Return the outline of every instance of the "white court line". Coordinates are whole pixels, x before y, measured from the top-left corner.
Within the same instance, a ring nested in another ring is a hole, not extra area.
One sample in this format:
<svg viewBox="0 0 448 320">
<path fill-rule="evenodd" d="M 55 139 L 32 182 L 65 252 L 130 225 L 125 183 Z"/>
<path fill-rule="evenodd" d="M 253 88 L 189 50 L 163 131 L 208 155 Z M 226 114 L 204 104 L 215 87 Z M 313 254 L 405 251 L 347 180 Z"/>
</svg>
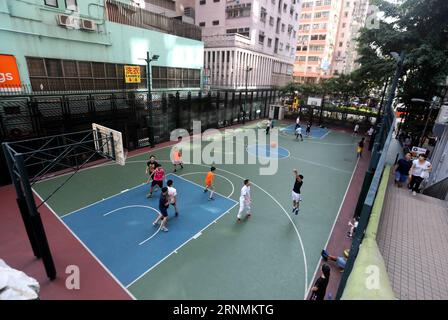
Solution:
<svg viewBox="0 0 448 320">
<path fill-rule="evenodd" d="M 222 178 L 226 180 L 230 183 L 232 187 L 232 190 L 231 193 L 226 197 L 229 198 L 233 195 L 235 188 L 233 182 L 226 177 L 222 175 L 216 174 L 215 175 Z M 202 174 L 204 175 L 208 173 L 206 172 L 191 172 L 189 173 L 185 173 L 177 176 L 181 177 L 189 175 L 198 174 Z M 193 183 L 195 183 L 189 180 L 187 180 Z"/>
<path fill-rule="evenodd" d="M 129 189 L 124 190 L 119 193 L 115 194 L 97 201 L 83 207 L 75 210 L 69 213 L 62 215 L 61 218 L 65 218 L 67 216 L 82 210 L 99 203 L 112 198 L 122 193 L 127 192 L 136 188 L 143 186 L 146 183 L 142 183 L 142 184 L 135 186 Z"/>
<path fill-rule="evenodd" d="M 328 135 L 329 135 L 331 131 L 328 129 L 326 130 L 328 130 L 327 133 L 326 133 L 321 137 L 318 139 L 321 140 L 324 138 Z"/>
<path fill-rule="evenodd" d="M 70 233 L 73 237 L 79 241 L 79 242 L 84 248 L 99 264 L 109 275 L 133 300 L 137 300 L 135 296 L 118 280 L 115 276 L 101 261 L 86 245 L 67 225 L 46 202 L 45 205 L 54 215 Z M 32 187 L 32 190 L 36 196 L 41 200 L 39 201 L 43 201 L 43 199 Z"/>
<path fill-rule="evenodd" d="M 298 157 L 292 156 L 291 157 L 291 158 L 307 163 L 318 166 L 322 167 L 336 171 L 348 174 L 352 174 L 352 172 L 347 170 L 340 169 L 335 167 L 329 166 L 315 162 L 303 159 Z"/>
<path fill-rule="evenodd" d="M 178 247 L 162 259 L 158 261 L 158 262 L 149 269 L 143 273 L 125 287 L 128 288 L 131 286 L 163 262 L 167 259 L 174 253 L 178 253 L 178 249 L 179 250 L 188 243 L 193 240 L 194 240 L 196 235 L 194 235 L 183 243 Z M 206 229 L 226 214 L 230 212 L 234 207 L 238 205 L 238 203 L 235 203 L 234 206 L 233 206 L 223 213 L 216 219 L 211 222 L 206 226 L 198 232 L 202 234 Z"/>
<path fill-rule="evenodd" d="M 154 208 L 150 206 L 138 205 L 128 205 L 130 206 L 126 206 L 115 209 L 104 214 L 103 213 L 103 217 L 104 217 L 108 215 L 117 211 L 129 208 L 137 207 L 140 208 L 145 208 L 150 209 L 154 211 L 158 214 L 160 214 L 160 212 Z M 161 229 L 161 225 L 160 225 L 157 231 L 152 235 L 150 237 L 139 243 L 139 245 L 141 245 L 153 238 L 160 230 Z"/>
<path fill-rule="evenodd" d="M 341 212 L 342 207 L 344 203 L 350 187 L 359 162 L 359 158 L 358 158 L 354 169 L 348 185 L 341 203 L 336 217 L 334 221 L 330 232 L 325 245 L 323 249 L 326 249 L 330 240 L 332 234 L 335 227 L 337 221 Z M 313 285 L 313 282 L 319 269 L 322 259 L 322 257 L 319 258 L 315 271 L 312 278 L 311 279 L 310 285 L 308 289 L 306 294 L 305 299 L 307 298 Z"/>
</svg>

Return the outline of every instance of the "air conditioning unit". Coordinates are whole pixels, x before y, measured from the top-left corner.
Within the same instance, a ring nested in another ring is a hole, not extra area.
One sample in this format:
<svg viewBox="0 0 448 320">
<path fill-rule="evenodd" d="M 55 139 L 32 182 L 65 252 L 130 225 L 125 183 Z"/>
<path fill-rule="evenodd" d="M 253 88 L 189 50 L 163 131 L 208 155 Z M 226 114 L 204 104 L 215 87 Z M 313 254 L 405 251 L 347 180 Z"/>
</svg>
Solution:
<svg viewBox="0 0 448 320">
<path fill-rule="evenodd" d="M 58 25 L 66 27 L 66 28 L 79 29 L 81 24 L 81 20 L 79 17 L 68 15 L 63 14 L 59 14 L 57 17 L 57 19 Z"/>
<path fill-rule="evenodd" d="M 82 19 L 81 29 L 91 31 L 96 31 L 96 23 L 94 21 L 87 19 Z"/>
</svg>

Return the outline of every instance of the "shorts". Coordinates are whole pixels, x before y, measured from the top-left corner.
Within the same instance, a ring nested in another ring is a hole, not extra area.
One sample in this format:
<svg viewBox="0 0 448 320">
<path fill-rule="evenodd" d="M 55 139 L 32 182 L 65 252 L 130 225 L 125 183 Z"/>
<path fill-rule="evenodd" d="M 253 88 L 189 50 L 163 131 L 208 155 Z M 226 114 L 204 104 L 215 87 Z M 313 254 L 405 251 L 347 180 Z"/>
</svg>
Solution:
<svg viewBox="0 0 448 320">
<path fill-rule="evenodd" d="M 301 195 L 293 191 L 291 192 L 292 200 L 295 202 L 302 201 Z"/>
<path fill-rule="evenodd" d="M 340 267 L 342 269 L 344 269 L 346 264 L 346 259 L 345 259 L 342 257 L 337 257 L 336 262 L 339 268 Z"/>
<path fill-rule="evenodd" d="M 176 204 L 176 202 L 170 202 L 170 205 L 175 206 Z"/>
<path fill-rule="evenodd" d="M 214 189 L 214 185 L 212 183 L 208 184 L 206 183 L 205 187 L 209 189 Z"/>
<path fill-rule="evenodd" d="M 156 185 L 160 187 L 161 188 L 163 188 L 163 180 L 153 180 L 151 184 L 152 187 L 155 187 Z"/>
<path fill-rule="evenodd" d="M 398 171 L 396 171 L 395 174 L 395 181 L 404 183 L 405 182 L 407 181 L 409 176 L 401 173 Z"/>
<path fill-rule="evenodd" d="M 162 207 L 164 208 L 159 208 L 160 210 L 161 215 L 165 218 L 168 217 L 168 213 L 167 209 L 169 208 Z"/>
</svg>

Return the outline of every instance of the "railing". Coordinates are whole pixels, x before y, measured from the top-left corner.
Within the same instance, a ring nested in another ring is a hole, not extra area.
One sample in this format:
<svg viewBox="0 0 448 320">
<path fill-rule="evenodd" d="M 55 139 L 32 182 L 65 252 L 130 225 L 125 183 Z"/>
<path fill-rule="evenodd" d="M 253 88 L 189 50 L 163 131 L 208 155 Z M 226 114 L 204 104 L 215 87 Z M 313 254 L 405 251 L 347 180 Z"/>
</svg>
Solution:
<svg viewBox="0 0 448 320">
<path fill-rule="evenodd" d="M 443 200 L 446 200 L 448 193 L 448 177 L 446 178 L 441 180 L 436 183 L 425 188 L 422 193 L 429 196 Z"/>
<path fill-rule="evenodd" d="M 142 28 L 158 31 L 178 36 L 197 40 L 201 40 L 201 31 L 200 27 L 158 14 L 133 6 L 129 5 L 113 0 L 105 0 L 107 14 L 107 18 L 109 21 L 132 26 Z"/>
<path fill-rule="evenodd" d="M 175 9 L 175 2 L 174 2 L 170 0 L 145 0 L 145 2 L 153 5 L 167 9 L 174 11 Z"/>
</svg>

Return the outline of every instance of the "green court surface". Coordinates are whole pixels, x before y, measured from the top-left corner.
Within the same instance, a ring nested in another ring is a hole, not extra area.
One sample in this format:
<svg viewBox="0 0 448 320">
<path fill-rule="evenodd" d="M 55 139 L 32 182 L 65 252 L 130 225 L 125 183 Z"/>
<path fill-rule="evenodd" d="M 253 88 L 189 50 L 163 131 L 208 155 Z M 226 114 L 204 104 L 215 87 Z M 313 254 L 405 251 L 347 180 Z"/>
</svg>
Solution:
<svg viewBox="0 0 448 320">
<path fill-rule="evenodd" d="M 320 138 L 307 138 L 302 142 L 291 135 L 279 135 L 279 147 L 289 150 L 289 156 L 279 160 L 279 167 L 276 175 L 264 176 L 259 175 L 259 164 L 228 164 L 216 165 L 216 186 L 219 193 L 238 201 L 243 179 L 248 177 L 252 182 L 252 218 L 240 224 L 236 224 L 237 205 L 203 231 L 156 266 L 126 287 L 138 299 L 304 299 L 319 261 L 321 251 L 325 246 L 352 176 L 357 161 L 355 147 L 359 139 L 342 132 L 331 131 Z M 49 200 L 48 205 L 61 216 L 146 182 L 145 165 L 150 153 L 154 154 L 169 173 L 173 170 L 169 160 L 170 146 L 128 158 L 125 167 L 110 163 L 80 171 Z M 304 175 L 300 215 L 292 214 L 291 192 L 294 180 L 293 173 L 295 167 Z M 185 164 L 185 168 L 176 173 L 182 177 L 203 186 L 205 175 L 210 166 L 205 164 Z M 58 186 L 65 177 L 58 177 L 38 183 L 34 189 L 43 199 Z M 157 235 L 161 237 L 171 237 L 169 232 Z M 194 214 L 194 212 L 184 212 L 179 208 L 181 214 Z M 178 189 L 178 193 L 181 198 L 183 190 Z M 257 124 L 245 127 L 257 128 Z M 212 206 L 213 202 L 206 204 Z"/>
</svg>

